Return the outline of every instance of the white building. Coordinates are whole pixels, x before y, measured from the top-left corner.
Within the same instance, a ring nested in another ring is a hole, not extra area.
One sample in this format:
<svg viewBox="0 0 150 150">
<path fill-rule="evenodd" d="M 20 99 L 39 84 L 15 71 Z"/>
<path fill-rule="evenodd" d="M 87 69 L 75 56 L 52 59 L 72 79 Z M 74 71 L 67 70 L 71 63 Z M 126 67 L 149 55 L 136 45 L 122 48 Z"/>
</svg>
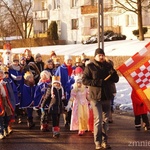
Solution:
<svg viewBox="0 0 150 150">
<path fill-rule="evenodd" d="M 44 36 L 51 22 L 52 21 L 56 21 L 58 25 L 59 39 L 62 40 L 66 40 L 68 44 L 71 43 L 81 43 L 82 40 L 92 35 L 97 35 L 97 0 L 33 0 L 33 13 L 34 25 L 33 23 L 34 32 L 35 36 Z M 116 8 L 114 9 L 115 4 L 115 0 L 108 0 L 103 2 L 104 4 L 104 26 L 105 30 L 109 29 L 126 35 L 128 39 L 131 39 L 136 38 L 132 33 L 132 31 L 138 28 L 138 23 L 136 14 L 132 12 L 124 12 L 123 10 Z M 143 20 L 143 25 L 147 27 L 150 23 L 150 16 L 148 11 L 147 13 L 143 13 L 143 18 L 147 18 Z"/>
</svg>

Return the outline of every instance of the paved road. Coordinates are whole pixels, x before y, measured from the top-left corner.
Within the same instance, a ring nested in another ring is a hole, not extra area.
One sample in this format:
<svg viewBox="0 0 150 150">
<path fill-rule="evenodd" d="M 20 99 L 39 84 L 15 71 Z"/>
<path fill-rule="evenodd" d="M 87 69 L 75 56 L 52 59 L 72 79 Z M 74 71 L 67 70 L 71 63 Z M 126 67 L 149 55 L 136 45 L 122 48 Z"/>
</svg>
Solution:
<svg viewBox="0 0 150 150">
<path fill-rule="evenodd" d="M 59 139 L 56 139 L 52 138 L 52 133 L 50 132 L 41 132 L 39 129 L 39 122 L 36 118 L 36 125 L 35 129 L 31 130 L 27 129 L 25 119 L 22 124 L 19 124 L 15 123 L 13 129 L 13 133 L 0 141 L 0 150 L 54 150 L 94 150 L 95 148 L 93 140 L 93 134 L 90 132 L 86 132 L 84 136 L 79 136 L 78 137 L 77 132 L 70 132 L 69 129 L 65 128 L 61 121 L 61 134 Z M 113 124 L 110 124 L 109 137 L 109 142 L 112 147 L 112 150 L 149 150 L 150 148 L 150 131 L 144 131 L 143 129 L 140 131 L 136 131 L 134 128 L 134 120 L 133 116 L 127 115 L 113 114 L 114 122 Z"/>
</svg>

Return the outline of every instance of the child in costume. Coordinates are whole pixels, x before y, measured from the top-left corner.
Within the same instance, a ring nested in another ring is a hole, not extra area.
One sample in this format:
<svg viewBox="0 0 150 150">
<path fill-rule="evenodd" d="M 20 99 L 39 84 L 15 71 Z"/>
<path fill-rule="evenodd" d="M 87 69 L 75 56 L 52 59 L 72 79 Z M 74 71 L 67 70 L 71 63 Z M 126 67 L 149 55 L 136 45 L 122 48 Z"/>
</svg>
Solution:
<svg viewBox="0 0 150 150">
<path fill-rule="evenodd" d="M 21 90 L 21 89 L 23 85 L 24 80 L 23 82 L 23 76 L 24 72 L 22 72 L 22 70 L 19 64 L 19 55 L 15 54 L 13 56 L 13 60 L 12 64 L 10 64 L 8 72 L 9 72 L 9 76 L 13 81 L 15 85 L 17 88 L 16 104 L 15 113 L 16 111 L 16 116 L 18 120 L 18 123 L 21 123 L 22 110 L 20 108 Z"/>
<path fill-rule="evenodd" d="M 66 107 L 69 99 L 70 99 L 70 95 L 73 82 L 74 84 L 74 79 L 72 75 L 73 75 L 73 70 L 75 69 L 72 65 L 72 57 L 69 55 L 65 55 L 64 59 L 64 63 L 60 66 L 57 69 L 55 73 L 55 76 L 60 76 L 61 79 L 61 83 L 65 93 L 66 101 L 64 104 Z M 70 124 L 71 116 L 71 111 L 67 111 L 69 112 L 64 112 L 63 117 L 64 115 L 64 123 L 67 128 Z"/>
<path fill-rule="evenodd" d="M 44 70 L 45 71 L 42 71 L 40 75 L 40 79 L 36 87 L 34 97 L 34 106 L 39 109 L 41 108 L 41 106 L 42 102 L 44 98 L 48 87 L 51 82 L 50 78 L 51 76 L 51 75 L 48 71 Z M 43 110 L 41 109 L 41 123 L 40 121 L 41 126 L 41 128 L 40 126 L 41 131 L 49 131 L 48 122 L 48 118 L 45 117 L 45 114 L 43 114 Z M 44 106 L 48 108 L 48 105 Z M 44 109 L 46 109 L 45 107 Z"/>
<path fill-rule="evenodd" d="M 8 98 L 10 101 L 11 105 L 13 108 L 14 111 L 15 109 L 16 103 L 17 89 L 13 81 L 12 80 L 11 78 L 10 80 L 8 69 L 8 67 L 4 66 L 0 69 L 2 69 L 4 73 L 4 76 L 3 81 L 5 82 L 8 93 Z M 8 133 L 11 133 L 12 131 L 12 123 L 15 122 L 15 113 L 13 113 L 12 117 L 10 119 L 8 127 Z"/>
<path fill-rule="evenodd" d="M 89 111 L 87 98 L 88 94 L 87 88 L 82 84 L 82 78 L 77 76 L 75 79 L 75 84 L 74 82 L 73 89 L 71 91 L 71 96 L 69 101 L 68 104 L 65 109 L 66 109 L 68 112 L 71 107 L 72 109 L 71 122 L 70 126 L 70 130 L 78 130 L 78 135 L 83 135 L 86 130 L 88 130 L 89 124 L 88 126 Z"/>
<path fill-rule="evenodd" d="M 10 102 L 7 89 L 6 86 L 6 82 L 3 81 L 4 75 L 3 71 L 1 69 L 0 71 L 0 97 L 1 95 L 0 99 L 1 103 L 0 106 L 1 104 L 0 108 L 1 107 L 0 127 L 1 125 L 0 130 L 0 137 L 1 139 L 9 134 L 11 133 L 8 130 L 9 123 L 12 116 L 14 112 L 14 110 Z"/>
<path fill-rule="evenodd" d="M 59 126 L 60 115 L 63 111 L 63 103 L 61 103 L 65 100 L 64 91 L 63 87 L 61 86 L 60 77 L 58 76 L 53 76 L 52 79 L 51 98 L 52 96 L 51 102 L 49 107 L 52 117 L 52 124 L 53 128 L 52 126 L 53 137 L 56 138 L 54 137 L 59 137 L 60 133 L 59 134 L 60 130 L 60 124 Z"/>
<path fill-rule="evenodd" d="M 53 136 L 54 138 L 58 138 L 60 134 L 60 127 L 59 122 L 61 113 L 62 113 L 64 108 L 63 105 L 63 100 L 65 99 L 63 87 L 61 86 L 60 77 L 58 76 L 53 76 L 52 79 L 52 86 L 49 86 L 49 88 L 47 90 L 44 102 L 46 102 L 48 99 L 50 102 L 49 107 L 49 111 L 51 115 L 52 119 L 52 128 Z"/>
<path fill-rule="evenodd" d="M 24 74 L 24 83 L 21 94 L 21 98 L 20 107 L 22 108 L 26 108 L 27 110 L 27 125 L 29 128 L 30 129 L 34 127 L 35 125 L 35 123 L 33 121 L 33 109 L 34 97 L 35 87 L 36 89 L 34 78 L 32 73 L 28 71 Z"/>
</svg>

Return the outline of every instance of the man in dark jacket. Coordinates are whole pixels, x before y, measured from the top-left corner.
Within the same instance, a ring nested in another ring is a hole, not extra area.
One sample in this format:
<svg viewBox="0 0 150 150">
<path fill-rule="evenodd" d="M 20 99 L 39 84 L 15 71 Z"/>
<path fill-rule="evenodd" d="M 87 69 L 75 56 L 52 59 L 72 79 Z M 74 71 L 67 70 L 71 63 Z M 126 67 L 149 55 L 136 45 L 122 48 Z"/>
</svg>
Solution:
<svg viewBox="0 0 150 150">
<path fill-rule="evenodd" d="M 88 64 L 85 68 L 83 75 L 83 84 L 89 87 L 89 95 L 91 100 L 91 104 L 93 109 L 94 119 L 94 140 L 96 148 L 97 149 L 108 149 L 112 148 L 108 145 L 107 141 L 108 139 L 107 133 L 108 129 L 108 119 L 110 111 L 111 101 L 113 95 L 111 91 L 111 86 L 110 86 L 112 82 L 116 82 L 115 83 L 119 81 L 119 76 L 118 76 L 116 71 L 111 64 L 106 61 L 105 58 L 105 54 L 103 50 L 99 48 L 98 47 L 95 51 L 94 61 Z"/>
</svg>

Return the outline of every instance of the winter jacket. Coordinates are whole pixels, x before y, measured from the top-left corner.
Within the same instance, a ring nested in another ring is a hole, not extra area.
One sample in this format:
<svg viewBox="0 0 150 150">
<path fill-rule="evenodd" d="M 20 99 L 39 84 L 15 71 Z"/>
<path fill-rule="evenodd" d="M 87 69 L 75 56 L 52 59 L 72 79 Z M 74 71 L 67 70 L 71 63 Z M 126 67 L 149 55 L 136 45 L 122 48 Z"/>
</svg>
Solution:
<svg viewBox="0 0 150 150">
<path fill-rule="evenodd" d="M 105 61 L 103 62 L 99 62 L 95 60 L 94 61 L 90 63 L 85 67 L 82 79 L 84 85 L 89 86 L 89 95 L 91 99 L 96 100 L 102 100 L 106 99 L 109 100 L 113 98 L 113 94 L 111 89 L 111 85 L 113 81 L 115 83 L 119 81 L 119 77 L 116 71 L 111 64 Z M 105 78 L 110 77 L 107 79 Z"/>
<path fill-rule="evenodd" d="M 55 114 L 61 114 L 63 110 L 63 101 L 64 99 L 62 98 L 64 94 L 63 91 L 62 87 L 60 88 L 56 88 L 52 86 L 51 85 L 50 83 L 48 87 L 45 95 L 41 105 L 41 108 L 45 108 L 46 105 L 49 105 L 49 109 L 50 113 Z"/>
<path fill-rule="evenodd" d="M 40 72 L 42 72 L 44 69 L 44 62 L 42 61 L 40 62 L 35 62 L 35 63 L 37 66 Z"/>
</svg>

